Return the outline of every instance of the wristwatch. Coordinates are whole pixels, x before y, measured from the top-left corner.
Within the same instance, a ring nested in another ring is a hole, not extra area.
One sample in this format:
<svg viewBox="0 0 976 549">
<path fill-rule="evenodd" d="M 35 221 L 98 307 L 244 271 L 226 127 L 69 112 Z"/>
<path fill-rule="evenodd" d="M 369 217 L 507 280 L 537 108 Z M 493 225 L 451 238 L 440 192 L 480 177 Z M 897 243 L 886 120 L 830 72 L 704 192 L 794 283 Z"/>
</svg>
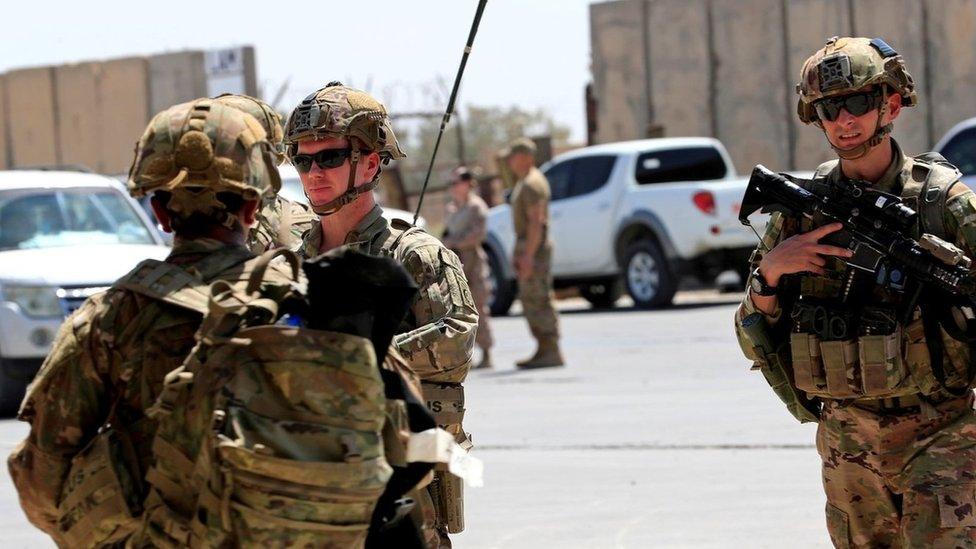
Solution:
<svg viewBox="0 0 976 549">
<path fill-rule="evenodd" d="M 750 287 L 753 293 L 759 296 L 769 297 L 777 295 L 777 288 L 769 285 L 765 278 L 757 267 L 751 274 Z"/>
</svg>

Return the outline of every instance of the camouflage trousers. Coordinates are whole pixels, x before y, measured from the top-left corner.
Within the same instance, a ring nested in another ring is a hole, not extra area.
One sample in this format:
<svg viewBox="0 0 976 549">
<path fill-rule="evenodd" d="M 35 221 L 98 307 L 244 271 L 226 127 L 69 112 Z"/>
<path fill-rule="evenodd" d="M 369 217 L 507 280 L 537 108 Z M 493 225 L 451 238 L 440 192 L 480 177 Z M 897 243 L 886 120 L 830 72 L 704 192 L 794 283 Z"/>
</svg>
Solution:
<svg viewBox="0 0 976 549">
<path fill-rule="evenodd" d="M 540 345 L 547 343 L 555 343 L 559 338 L 558 318 L 555 310 L 552 277 L 550 268 L 551 264 L 552 244 L 546 241 L 536 252 L 533 271 L 532 275 L 527 279 L 518 281 L 519 287 L 519 298 L 523 307 L 523 312 L 532 334 Z"/>
<path fill-rule="evenodd" d="M 823 481 L 827 498 L 826 515 L 829 532 L 835 547 L 878 547 L 901 548 L 928 547 L 976 547 L 976 415 L 972 410 L 973 398 L 969 395 L 940 404 L 930 414 L 913 407 L 898 413 L 870 411 L 856 406 L 828 400 L 818 427 L 817 447 L 823 462 Z"/>
<path fill-rule="evenodd" d="M 476 337 L 476 344 L 483 349 L 488 349 L 493 345 L 493 340 L 490 322 L 490 311 L 488 307 L 489 296 L 487 258 L 483 248 L 474 248 L 458 249 L 454 250 L 461 260 L 465 276 L 479 315 Z"/>
</svg>

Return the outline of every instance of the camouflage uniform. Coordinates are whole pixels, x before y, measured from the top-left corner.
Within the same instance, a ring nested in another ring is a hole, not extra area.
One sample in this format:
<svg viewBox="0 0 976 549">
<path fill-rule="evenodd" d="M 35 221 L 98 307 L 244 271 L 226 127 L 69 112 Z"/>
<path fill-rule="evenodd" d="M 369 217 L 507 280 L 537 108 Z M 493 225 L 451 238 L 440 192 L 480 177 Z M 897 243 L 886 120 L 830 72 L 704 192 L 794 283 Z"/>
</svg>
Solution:
<svg viewBox="0 0 976 549">
<path fill-rule="evenodd" d="M 786 311 L 780 303 L 771 314 L 762 313 L 768 323 L 789 334 L 790 383 L 813 400 L 813 409 L 819 408 L 817 448 L 822 460 L 828 530 L 836 547 L 969 547 L 976 544 L 976 420 L 968 376 L 969 348 L 942 332 L 942 359 L 946 369 L 943 383 L 933 371 L 930 343 L 926 337 L 920 310 L 917 305 L 908 324 L 899 324 L 893 333 L 877 335 L 869 333 L 842 340 L 821 339 L 803 330 L 796 304 Z M 976 257 L 976 194 L 961 186 L 949 184 L 941 217 L 947 237 L 971 257 Z M 791 304 L 796 293 L 829 305 L 836 302 L 848 267 L 843 260 L 827 255 L 826 275 L 797 274 L 780 280 L 780 298 Z M 892 163 L 871 188 L 910 197 L 909 188 L 919 188 L 918 174 L 943 168 L 904 155 L 892 139 Z M 824 225 L 823 219 L 798 219 L 774 213 L 753 258 L 754 268 L 764 254 L 789 237 Z M 759 366 L 767 366 L 742 328 L 742 319 L 758 311 L 748 290 L 736 314 L 736 332 L 744 354 Z M 853 313 L 862 319 L 866 307 L 899 303 L 899 298 L 871 281 L 855 290 L 869 297 Z M 864 66 L 855 56 L 881 57 L 865 49 L 867 39 L 828 41 L 827 54 L 834 43 L 854 59 L 850 64 L 856 72 Z M 813 184 L 822 183 L 822 189 L 835 186 L 844 178 L 839 163 L 832 161 L 819 167 Z M 812 108 L 801 100 L 801 120 L 816 121 Z M 914 102 L 914 88 L 890 86 L 907 96 L 908 105 Z M 825 57 L 823 49 L 810 60 Z M 842 158 L 851 151 L 838 151 Z"/>
<path fill-rule="evenodd" d="M 445 245 L 457 254 L 463 266 L 467 281 L 479 314 L 476 342 L 486 352 L 491 347 L 493 342 L 490 325 L 488 274 L 488 260 L 482 244 L 487 234 L 486 224 L 488 207 L 482 198 L 471 192 L 466 203 L 461 206 L 452 201 L 448 206 L 449 217 L 446 223 L 446 236 L 443 241 Z"/>
<path fill-rule="evenodd" d="M 434 237 L 403 222 L 388 223 L 376 205 L 346 237 L 345 244 L 364 253 L 391 256 L 403 265 L 418 285 L 419 292 L 393 343 L 421 380 L 424 396 L 439 425 L 451 433 L 464 448 L 471 448 L 470 439 L 463 429 L 464 395 L 462 384 L 471 366 L 478 315 L 462 266 L 456 255 Z M 289 154 L 295 155 L 299 141 L 330 136 L 344 137 L 360 142 L 366 150 L 378 151 L 383 162 L 405 156 L 399 147 L 384 106 L 366 93 L 333 82 L 307 97 L 293 112 L 285 128 Z M 426 514 L 425 529 L 430 547 L 451 547 L 447 532 L 456 533 L 463 529 L 463 508 L 460 479 L 445 471 L 439 471 L 427 492 L 431 499 L 420 503 Z M 373 190 L 378 179 L 357 186 L 354 181 L 360 150 L 353 146 L 348 187 L 344 194 L 327 204 L 311 204 L 319 215 L 331 215 L 363 193 Z M 300 253 L 307 258 L 321 254 L 323 236 L 321 224 L 316 224 L 305 236 Z"/>
<path fill-rule="evenodd" d="M 549 183 L 541 171 L 533 167 L 527 175 L 516 184 L 511 196 L 512 212 L 516 237 L 515 256 L 519 256 L 524 248 L 528 230 L 528 208 L 541 203 L 544 207 L 545 219 L 543 226 L 542 242 L 535 254 L 533 273 L 527 280 L 519 280 L 519 297 L 523 306 L 523 313 L 529 325 L 531 333 L 539 343 L 540 348 L 557 345 L 559 337 L 558 317 L 555 311 L 551 269 L 552 243 L 548 237 L 549 202 L 551 195 Z"/>
<path fill-rule="evenodd" d="M 307 205 L 276 195 L 265 203 L 258 213 L 255 226 L 251 228 L 248 239 L 248 247 L 256 255 L 272 249 L 283 248 L 295 251 L 301 246 L 303 235 L 314 225 L 318 224 L 318 218 Z"/>
<path fill-rule="evenodd" d="M 141 484 L 152 458 L 151 444 L 157 424 L 145 412 L 155 402 L 165 375 L 179 365 L 192 347 L 202 314 L 131 288 L 126 282 L 136 273 L 153 270 L 158 284 L 180 278 L 205 284 L 219 279 L 238 285 L 252 255 L 245 247 L 206 238 L 184 240 L 178 237 L 171 254 L 161 265 L 147 260 L 105 292 L 92 297 L 65 321 L 48 356 L 30 387 L 17 418 L 32 424 L 27 438 L 12 453 L 7 464 L 30 522 L 51 535 L 60 545 L 82 544 L 76 533 L 65 532 L 75 525 L 101 532 L 96 537 L 118 539 L 127 535 L 133 525 L 127 517 L 102 505 L 109 495 L 108 487 L 78 485 L 73 462 L 77 456 L 91 452 L 101 428 L 108 425 L 131 443 L 133 453 L 122 461 L 131 470 L 135 484 Z M 251 116 L 201 100 L 171 108 L 153 119 L 140 145 L 131 174 L 139 178 L 147 173 L 161 180 L 179 171 L 180 185 L 197 186 L 193 200 L 182 200 L 179 184 L 171 188 L 172 197 L 167 206 L 175 217 L 198 212 L 232 226 L 234 217 L 224 210 L 214 191 L 239 193 L 254 200 L 271 188 L 269 175 L 275 167 L 260 150 L 266 144 L 264 132 Z M 129 181 L 130 192 L 138 196 L 153 188 L 151 183 Z M 77 506 L 65 510 L 67 488 L 78 488 Z M 123 486 L 137 502 L 143 497 L 139 486 Z M 212 185 L 200 181 L 215 177 L 210 167 L 218 165 L 220 183 Z M 198 170 L 209 153 L 211 161 L 204 176 Z"/>
</svg>

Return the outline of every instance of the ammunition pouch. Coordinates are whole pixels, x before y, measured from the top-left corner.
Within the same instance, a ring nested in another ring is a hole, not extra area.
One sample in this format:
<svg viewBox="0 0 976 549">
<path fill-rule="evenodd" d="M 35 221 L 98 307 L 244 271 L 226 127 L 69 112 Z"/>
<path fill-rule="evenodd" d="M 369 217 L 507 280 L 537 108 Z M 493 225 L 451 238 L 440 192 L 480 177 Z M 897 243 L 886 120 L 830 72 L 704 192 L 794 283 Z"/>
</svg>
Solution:
<svg viewBox="0 0 976 549">
<path fill-rule="evenodd" d="M 138 524 L 143 494 L 141 476 L 135 451 L 127 435 L 107 425 L 101 429 L 88 445 L 74 458 L 63 488 L 58 508 L 58 529 L 65 544 L 70 547 L 95 547 L 121 542 L 134 532 Z"/>
<path fill-rule="evenodd" d="M 428 407 L 439 426 L 455 436 L 455 441 L 467 451 L 473 446 L 470 437 L 463 429 L 462 424 L 465 410 L 464 405 L 464 389 L 462 384 L 421 382 L 422 390 Z M 464 530 L 463 480 L 447 471 L 445 464 L 438 464 L 434 478 L 428 488 L 436 513 L 437 527 L 446 527 L 449 533 L 460 533 Z"/>
</svg>

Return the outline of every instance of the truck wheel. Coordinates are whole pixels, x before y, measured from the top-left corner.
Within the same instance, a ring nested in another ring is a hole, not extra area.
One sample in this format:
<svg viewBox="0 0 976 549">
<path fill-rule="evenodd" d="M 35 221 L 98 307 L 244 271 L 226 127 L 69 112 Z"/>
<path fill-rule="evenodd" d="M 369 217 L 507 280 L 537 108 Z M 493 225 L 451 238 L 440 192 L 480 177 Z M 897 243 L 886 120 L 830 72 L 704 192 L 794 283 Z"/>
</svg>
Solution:
<svg viewBox="0 0 976 549">
<path fill-rule="evenodd" d="M 605 309 L 612 308 L 623 293 L 622 281 L 618 277 L 614 277 L 578 286 L 580 295 L 590 303 L 595 309 Z"/>
<path fill-rule="evenodd" d="M 517 289 L 515 281 L 506 279 L 501 264 L 501 260 L 490 250 L 486 250 L 488 258 L 490 274 L 488 278 L 489 288 L 489 308 L 492 316 L 506 316 L 510 308 L 516 297 Z"/>
<path fill-rule="evenodd" d="M 646 309 L 664 307 L 670 305 L 677 290 L 677 281 L 659 247 L 652 240 L 640 240 L 628 246 L 624 254 L 624 274 L 623 278 L 628 292 L 634 301 L 636 308 Z"/>
</svg>

